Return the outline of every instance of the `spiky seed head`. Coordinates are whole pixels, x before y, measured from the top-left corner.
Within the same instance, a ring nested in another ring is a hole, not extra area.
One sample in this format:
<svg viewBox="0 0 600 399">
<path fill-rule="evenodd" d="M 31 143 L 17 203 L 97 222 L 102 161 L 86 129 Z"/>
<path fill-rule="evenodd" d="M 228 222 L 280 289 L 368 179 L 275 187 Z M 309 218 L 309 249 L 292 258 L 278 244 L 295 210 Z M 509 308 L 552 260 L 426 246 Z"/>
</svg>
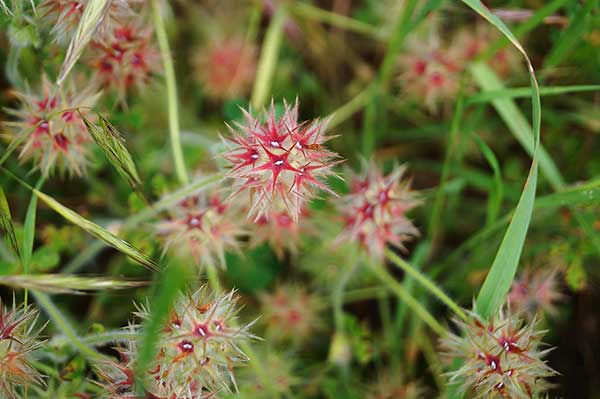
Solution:
<svg viewBox="0 0 600 399">
<path fill-rule="evenodd" d="M 216 37 L 197 51 L 194 61 L 196 76 L 209 96 L 218 99 L 230 99 L 246 95 L 255 77 L 256 65 L 256 48 L 242 38 L 235 37 L 222 39 Z"/>
<path fill-rule="evenodd" d="M 155 223 L 155 232 L 164 242 L 165 250 L 171 250 L 183 257 L 191 256 L 199 267 L 212 267 L 216 266 L 225 267 L 225 252 L 229 250 L 237 251 L 239 247 L 239 240 L 245 233 L 243 227 L 244 219 L 235 201 L 224 202 L 219 192 L 215 191 L 211 193 L 203 192 L 182 201 L 169 210 L 169 218 Z"/>
<path fill-rule="evenodd" d="M 447 49 L 448 57 L 456 62 L 462 70 L 466 69 L 469 63 L 477 59 L 482 53 L 496 42 L 501 36 L 498 31 L 487 24 L 480 24 L 473 28 L 462 29 L 455 33 Z M 489 60 L 489 66 L 493 69 L 502 77 L 506 77 L 518 71 L 521 64 L 521 58 L 517 51 L 511 46 L 507 46 L 497 51 Z"/>
<path fill-rule="evenodd" d="M 235 385 L 234 368 L 246 362 L 248 358 L 239 347 L 241 342 L 257 338 L 249 330 L 253 323 L 239 326 L 236 314 L 239 310 L 234 290 L 225 294 L 215 294 L 205 286 L 195 292 L 180 295 L 175 301 L 169 317 L 160 335 L 158 353 L 148 372 L 150 376 L 147 389 L 153 395 L 160 398 L 184 398 L 189 399 L 201 397 L 206 393 L 221 391 L 230 391 L 232 385 Z M 151 310 L 146 306 L 140 306 L 137 315 L 144 320 L 151 318 Z"/>
<path fill-rule="evenodd" d="M 292 394 L 292 389 L 300 385 L 303 380 L 295 373 L 296 363 L 294 356 L 279 352 L 267 351 L 263 351 L 256 354 L 259 360 L 264 373 L 269 377 L 269 387 L 265 387 L 265 383 L 256 372 L 254 368 L 247 368 L 240 370 L 239 381 L 239 397 L 242 399 L 254 399 L 269 398 L 276 394 L 281 397 L 285 397 Z"/>
<path fill-rule="evenodd" d="M 33 353 L 42 346 L 43 342 L 39 340 L 39 334 L 44 327 L 37 326 L 38 312 L 31 307 L 17 306 L 13 303 L 12 308 L 5 307 L 0 300 L 0 397 L 11 399 L 20 399 L 24 389 L 30 385 L 43 385 L 43 376 L 31 364 Z"/>
<path fill-rule="evenodd" d="M 407 49 L 399 58 L 398 62 L 402 71 L 399 77 L 400 82 L 407 95 L 424 103 L 431 111 L 435 111 L 440 103 L 456 97 L 459 87 L 461 67 L 456 60 L 451 58 L 446 49 L 434 38 L 429 38 L 424 41 L 420 40 L 413 40 L 408 43 Z"/>
<path fill-rule="evenodd" d="M 523 315 L 530 318 L 534 315 L 541 312 L 551 315 L 556 315 L 557 311 L 556 304 L 565 296 L 560 292 L 558 279 L 559 273 L 557 269 L 529 269 L 522 272 L 520 276 L 514 280 L 508 296 L 508 301 L 512 310 Z"/>
<path fill-rule="evenodd" d="M 298 343 L 310 338 L 313 333 L 320 329 L 321 325 L 321 320 L 319 314 L 320 304 L 317 298 L 300 286 L 292 285 L 280 285 L 271 293 L 264 293 L 260 294 L 261 310 L 262 315 L 261 322 L 266 326 L 266 334 L 270 339 Z"/>
<path fill-rule="evenodd" d="M 334 173 L 332 167 L 339 162 L 337 155 L 324 147 L 324 143 L 329 139 L 324 135 L 329 120 L 298 123 L 298 100 L 293 107 L 284 102 L 284 113 L 278 119 L 275 114 L 275 105 L 271 103 L 270 111 L 264 111 L 262 117 L 255 117 L 245 111 L 245 123 L 236 123 L 234 128 L 230 127 L 230 135 L 226 141 L 229 149 L 224 155 L 231 167 L 227 175 L 234 179 L 236 187 L 235 195 L 245 194 L 249 196 L 250 207 L 249 216 L 257 220 L 262 216 L 268 217 L 271 212 L 287 211 L 293 220 L 297 220 L 306 202 L 316 197 L 319 191 L 325 191 L 335 195 L 323 180 Z"/>
<path fill-rule="evenodd" d="M 40 93 L 35 93 L 30 90 L 16 94 L 21 103 L 21 109 L 7 111 L 17 119 L 4 123 L 12 134 L 14 143 L 19 143 L 21 147 L 19 156 L 23 161 L 32 160 L 34 164 L 34 169 L 39 169 L 43 175 L 51 174 L 56 168 L 61 173 L 80 176 L 85 173 L 88 162 L 89 145 L 92 141 L 84 123 L 79 115 L 78 110 L 88 118 L 93 118 L 90 109 L 95 103 L 99 95 L 91 85 L 81 90 L 77 90 L 74 85 L 66 85 L 60 88 L 54 85 L 44 75 L 42 82 Z"/>
<path fill-rule="evenodd" d="M 146 87 L 153 77 L 161 71 L 160 53 L 156 48 L 153 40 L 154 36 L 152 27 L 136 19 L 125 24 L 117 25 L 91 44 L 88 63 L 95 72 L 95 78 L 101 86 L 115 90 L 120 101 L 124 102 L 127 94 L 132 90 L 141 90 Z"/>
<path fill-rule="evenodd" d="M 266 215 L 261 216 L 257 221 L 251 224 L 250 241 L 250 246 L 256 246 L 266 242 L 270 245 L 279 259 L 282 259 L 287 251 L 292 254 L 296 254 L 303 234 L 311 233 L 314 229 L 310 221 L 310 210 L 304 208 L 301 212 L 301 217 L 297 221 L 286 211 L 273 211 Z"/>
<path fill-rule="evenodd" d="M 460 335 L 450 334 L 442 340 L 443 355 L 450 360 L 460 359 L 463 363 L 458 370 L 448 373 L 450 382 L 460 384 L 461 391 L 474 398 L 521 399 L 531 398 L 536 394 L 540 394 L 550 386 L 546 379 L 556 374 L 542 359 L 552 349 L 541 349 L 544 331 L 539 331 L 537 318 L 528 324 L 506 310 L 501 310 L 488 321 L 474 313 L 467 311 L 468 321 L 457 320 L 456 323 L 460 331 Z"/>
<path fill-rule="evenodd" d="M 404 250 L 403 243 L 412 237 L 418 236 L 419 232 L 405 214 L 421 203 L 419 197 L 411 188 L 411 181 L 402 177 L 406 170 L 406 166 L 397 166 L 389 175 L 384 175 L 381 171 L 372 161 L 363 165 L 364 172 L 360 175 L 351 173 L 350 182 L 350 193 L 341 199 L 339 208 L 343 215 L 345 227 L 338 239 L 340 241 L 358 242 L 372 258 L 382 260 L 386 245 L 391 245 Z"/>
</svg>

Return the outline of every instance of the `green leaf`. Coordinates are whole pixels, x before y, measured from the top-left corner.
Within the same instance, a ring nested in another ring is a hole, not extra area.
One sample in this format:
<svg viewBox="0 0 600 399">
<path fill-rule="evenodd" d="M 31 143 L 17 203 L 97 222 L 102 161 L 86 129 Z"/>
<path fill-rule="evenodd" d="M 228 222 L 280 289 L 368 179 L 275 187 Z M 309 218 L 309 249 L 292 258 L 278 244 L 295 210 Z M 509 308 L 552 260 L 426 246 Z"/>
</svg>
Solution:
<svg viewBox="0 0 600 399">
<path fill-rule="evenodd" d="M 526 60 L 530 76 L 532 107 L 532 115 L 533 135 L 527 131 L 517 130 L 525 147 L 530 148 L 532 156 L 532 162 L 524 188 L 516 207 L 511 221 L 508 227 L 489 272 L 481 288 L 475 304 L 476 311 L 483 317 L 488 318 L 498 310 L 503 303 L 514 278 L 531 218 L 535 199 L 538 171 L 541 111 L 539 88 L 533 67 L 524 49 L 504 23 L 478 0 L 462 0 L 466 4 L 500 30 L 522 54 Z M 484 90 L 502 88 L 498 79 L 489 79 L 489 73 L 487 77 L 478 81 L 480 85 L 486 86 L 490 83 L 500 87 L 484 87 Z M 476 72 L 490 70 L 485 64 L 477 63 L 471 68 Z M 502 104 L 505 109 L 506 104 Z M 513 114 L 521 114 L 517 112 Z"/>
<path fill-rule="evenodd" d="M 13 250 L 19 258 L 21 258 L 19 245 L 16 237 L 14 224 L 13 223 L 8 202 L 3 189 L 0 186 L 0 234 L 8 238 L 8 241 Z"/>
<path fill-rule="evenodd" d="M 490 147 L 476 134 L 472 134 L 472 137 L 480 149 L 493 171 L 494 177 L 494 189 L 489 195 L 486 223 L 486 227 L 489 227 L 495 220 L 496 222 L 499 213 L 503 197 L 504 188 L 499 163 Z"/>
<path fill-rule="evenodd" d="M 148 283 L 141 281 L 131 281 L 100 277 L 85 277 L 73 275 L 59 274 L 38 274 L 36 275 L 22 275 L 0 276 L 0 284 L 17 288 L 21 288 L 35 290 L 39 292 L 43 292 L 55 294 L 75 294 L 84 291 L 111 290 L 117 290 L 128 289 L 142 286 Z"/>
<path fill-rule="evenodd" d="M 33 270 L 40 272 L 41 271 L 46 271 L 51 269 L 58 265 L 60 258 L 59 254 L 55 251 L 49 246 L 42 246 L 36 250 L 30 260 L 30 264 Z"/>
<path fill-rule="evenodd" d="M 279 51 L 283 37 L 283 29 L 287 14 L 283 5 L 280 5 L 272 19 L 270 24 L 267 29 L 258 64 L 254 86 L 252 91 L 251 102 L 252 106 L 256 109 L 262 108 L 270 94 L 271 86 L 276 67 Z"/>
<path fill-rule="evenodd" d="M 125 145 L 125 139 L 113 125 L 103 116 L 99 115 L 99 121 L 100 129 L 86 118 L 80 111 L 79 114 L 84 122 L 89 133 L 107 157 L 110 163 L 135 191 L 143 197 L 141 189 L 141 181 L 134 162 Z"/>
<path fill-rule="evenodd" d="M 582 290 L 586 287 L 588 279 L 587 274 L 582 264 L 582 259 L 578 257 L 572 261 L 568 267 L 565 274 L 565 280 L 567 284 L 572 291 L 578 292 Z"/>
</svg>

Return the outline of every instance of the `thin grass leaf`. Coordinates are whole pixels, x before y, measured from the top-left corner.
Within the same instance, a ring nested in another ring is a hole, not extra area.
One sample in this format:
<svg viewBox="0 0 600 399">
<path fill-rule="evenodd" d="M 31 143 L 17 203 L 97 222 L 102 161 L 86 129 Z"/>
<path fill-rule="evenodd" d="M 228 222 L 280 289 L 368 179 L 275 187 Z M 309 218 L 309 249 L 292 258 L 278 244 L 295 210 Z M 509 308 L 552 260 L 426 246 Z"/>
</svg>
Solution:
<svg viewBox="0 0 600 399">
<path fill-rule="evenodd" d="M 0 234 L 8 238 L 8 241 L 14 252 L 21 260 L 22 258 L 18 242 L 16 237 L 15 230 L 7 199 L 5 195 L 4 190 L 0 186 Z"/>
<path fill-rule="evenodd" d="M 544 61 L 544 69 L 554 68 L 563 61 L 568 59 L 567 55 L 576 47 L 577 42 L 581 40 L 583 33 L 589 28 L 590 22 L 593 18 L 592 10 L 598 7 L 598 0 L 587 0 L 584 6 L 579 9 L 579 10 L 571 20 L 568 27 L 559 38 L 557 42 L 546 57 Z"/>
<path fill-rule="evenodd" d="M 148 256 L 144 254 L 127 242 L 119 238 L 100 226 L 90 221 L 68 208 L 61 204 L 53 198 L 34 188 L 22 180 L 11 172 L 4 168 L 0 167 L 0 169 L 24 186 L 31 190 L 34 194 L 51 208 L 65 218 L 65 219 L 81 228 L 96 237 L 104 241 L 110 246 L 129 257 L 138 263 L 153 271 L 158 271 L 158 265 Z"/>
<path fill-rule="evenodd" d="M 126 147 L 124 138 L 116 128 L 103 116 L 99 115 L 99 122 L 100 128 L 91 122 L 80 112 L 78 113 L 83 120 L 89 133 L 104 153 L 111 164 L 133 189 L 137 193 L 144 198 L 141 188 L 141 181 L 132 157 Z"/>
<path fill-rule="evenodd" d="M 381 35 L 381 31 L 377 27 L 357 20 L 338 13 L 333 12 L 302 2 L 298 2 L 292 6 L 292 12 L 299 15 L 329 24 L 338 28 L 370 36 L 374 38 L 379 38 Z"/>
<path fill-rule="evenodd" d="M 159 0 L 152 0 L 151 4 L 152 8 L 153 22 L 160 51 L 163 64 L 167 93 L 169 131 L 171 142 L 171 147 L 174 159 L 176 174 L 181 184 L 188 184 L 189 180 L 185 164 L 181 142 L 181 136 L 179 120 L 179 109 L 177 95 L 177 87 L 176 83 L 175 70 L 164 21 L 162 14 L 162 7 Z"/>
<path fill-rule="evenodd" d="M 521 38 L 527 33 L 531 31 L 540 24 L 544 22 L 545 19 L 553 14 L 571 0 L 554 0 L 548 2 L 534 13 L 529 19 L 514 29 L 514 34 L 513 38 Z M 482 54 L 481 59 L 483 60 L 487 60 L 512 41 L 509 37 L 505 36 L 500 38 L 494 43 Z M 495 14 L 493 15 L 501 21 Z"/>
<path fill-rule="evenodd" d="M 153 271 L 158 271 L 158 266 L 151 258 L 134 247 L 129 243 L 119 238 L 100 226 L 86 219 L 77 213 L 66 207 L 61 204 L 53 198 L 33 188 L 33 192 L 45 203 L 51 208 L 65 218 L 65 219 L 105 242 L 110 246 L 129 257 L 138 263 Z"/>
<path fill-rule="evenodd" d="M 535 147 L 532 139 L 534 136 L 531 126 L 513 101 L 509 98 L 496 98 L 491 101 L 493 106 L 509 129 L 510 131 L 528 153 L 533 156 Z M 483 63 L 477 63 L 471 66 L 470 71 L 479 87 L 485 92 L 503 90 L 504 86 L 495 73 L 489 66 Z M 564 181 L 557 167 L 552 159 L 543 147 L 539 148 L 539 165 L 542 173 L 555 188 L 560 187 L 564 185 Z"/>
<path fill-rule="evenodd" d="M 486 221 L 486 228 L 494 222 L 496 221 L 499 213 L 503 197 L 504 189 L 499 163 L 495 155 L 489 146 L 476 134 L 471 134 L 472 137 L 492 169 L 494 177 L 494 188 L 490 194 L 489 193 Z"/>
<path fill-rule="evenodd" d="M 89 0 L 85 7 L 76 31 L 70 43 L 57 81 L 57 86 L 62 84 L 80 57 L 83 51 L 98 29 L 109 10 L 112 0 Z"/>
<path fill-rule="evenodd" d="M 272 83 L 278 56 L 283 36 L 283 29 L 287 14 L 283 4 L 279 4 L 278 8 L 272 19 L 270 24 L 267 29 L 257 69 L 256 77 L 251 97 L 251 104 L 256 109 L 260 109 L 265 103 L 269 95 Z"/>
<path fill-rule="evenodd" d="M 122 228 L 124 232 L 135 227 L 154 216 L 163 210 L 184 199 L 191 195 L 207 189 L 214 186 L 215 184 L 223 179 L 223 174 L 217 173 L 193 182 L 166 196 L 154 204 L 145 208 L 138 213 L 131 216 L 124 221 Z M 87 248 L 72 259 L 63 269 L 63 273 L 72 273 L 78 270 L 84 265 L 106 246 L 105 241 L 96 241 Z"/>
<path fill-rule="evenodd" d="M 33 248 L 35 236 L 36 215 L 37 209 L 37 196 L 32 193 L 25 218 L 23 236 L 21 251 L 22 255 L 22 260 L 23 272 L 26 276 L 28 274 L 33 252 Z M 45 176 L 41 176 L 36 185 L 36 189 L 40 189 L 40 188 L 45 180 Z M 28 290 L 26 287 L 24 294 L 24 302 L 27 306 L 28 298 Z"/>
<path fill-rule="evenodd" d="M 428 236 L 432 243 L 432 251 L 435 246 L 440 229 L 445 196 L 445 185 L 450 175 L 451 166 L 458 140 L 458 134 L 460 129 L 464 106 L 464 100 L 462 84 L 456 104 L 446 145 L 446 151 L 438 186 L 438 191 L 436 192 L 428 225 Z"/>
<path fill-rule="evenodd" d="M 528 87 L 524 87 L 520 88 L 510 88 L 498 90 L 491 90 L 477 93 L 469 97 L 466 101 L 466 105 L 491 102 L 494 100 L 504 98 L 522 98 L 529 97 L 531 93 L 531 89 Z M 571 86 L 560 86 L 540 87 L 540 96 L 549 96 L 581 92 L 596 91 L 600 91 L 600 85 L 575 85 Z"/>
<path fill-rule="evenodd" d="M 130 281 L 99 277 L 85 277 L 73 275 L 57 274 L 41 274 L 39 275 L 20 275 L 0 276 L 0 284 L 16 288 L 29 289 L 52 294 L 76 294 L 85 291 L 110 290 L 117 290 L 128 289 L 143 286 L 148 282 L 138 281 Z"/>
<path fill-rule="evenodd" d="M 537 184 L 540 136 L 541 110 L 539 88 L 533 67 L 526 52 L 506 25 L 478 0 L 461 0 L 502 32 L 505 37 L 521 52 L 526 61 L 530 76 L 532 107 L 532 115 L 533 135 L 526 132 L 519 132 L 525 135 L 522 142 L 531 148 L 532 162 L 523 191 L 515 209 L 514 213 L 489 272 L 479 292 L 475 305 L 475 309 L 482 317 L 487 318 L 496 312 L 503 303 L 514 278 L 533 211 Z M 484 64 L 478 63 L 473 66 L 475 70 L 487 68 Z"/>
<path fill-rule="evenodd" d="M 174 263 L 166 268 L 159 278 L 155 280 L 155 293 L 150 301 L 151 317 L 144 323 L 139 348 L 138 359 L 135 371 L 138 383 L 136 386 L 139 394 L 144 394 L 143 383 L 148 375 L 148 370 L 153 358 L 156 354 L 157 344 L 163 324 L 167 317 L 173 302 L 180 291 L 189 280 L 189 270 Z"/>
<path fill-rule="evenodd" d="M 74 328 L 63 315 L 58 308 L 47 295 L 41 292 L 31 291 L 37 303 L 48 315 L 52 321 L 69 339 L 69 343 L 79 350 L 80 353 L 89 358 L 95 360 L 104 360 L 108 358 L 104 355 L 103 355 L 81 341 L 81 339 L 76 332 Z"/>
</svg>

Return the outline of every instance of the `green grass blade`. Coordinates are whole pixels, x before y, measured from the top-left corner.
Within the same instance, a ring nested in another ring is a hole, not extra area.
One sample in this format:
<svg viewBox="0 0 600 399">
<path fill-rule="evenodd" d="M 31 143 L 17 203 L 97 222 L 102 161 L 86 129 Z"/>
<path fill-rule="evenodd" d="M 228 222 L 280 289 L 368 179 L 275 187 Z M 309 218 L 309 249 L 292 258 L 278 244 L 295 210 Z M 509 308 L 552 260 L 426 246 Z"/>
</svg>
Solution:
<svg viewBox="0 0 600 399">
<path fill-rule="evenodd" d="M 498 215 L 502 203 L 504 188 L 499 163 L 495 155 L 489 146 L 476 134 L 471 134 L 472 137 L 492 169 L 494 177 L 494 190 L 489 194 L 486 221 L 486 227 L 488 227 L 497 220 Z"/>
<path fill-rule="evenodd" d="M 61 204 L 53 198 L 34 188 L 19 178 L 11 172 L 5 169 L 0 167 L 0 169 L 24 186 L 31 190 L 36 196 L 52 209 L 64 218 L 89 233 L 105 242 L 110 246 L 114 248 L 118 251 L 128 256 L 138 263 L 153 271 L 158 271 L 158 265 L 148 256 L 144 254 L 127 242 L 119 238 L 100 226 L 90 221 L 68 208 Z"/>
<path fill-rule="evenodd" d="M 327 23 L 338 28 L 370 36 L 374 38 L 380 37 L 380 30 L 376 27 L 338 13 L 333 12 L 302 2 L 298 2 L 293 5 L 291 11 L 294 13 L 304 17 Z"/>
<path fill-rule="evenodd" d="M 21 253 L 16 236 L 11 214 L 7 199 L 4 191 L 0 185 L 0 234 L 8 238 L 8 241 L 14 252 L 22 262 L 22 257 Z"/>
<path fill-rule="evenodd" d="M 531 126 L 513 101 L 508 98 L 498 98 L 492 100 L 492 104 L 513 135 L 528 153 L 533 157 L 535 146 L 533 140 L 534 134 Z M 504 86 L 495 73 L 489 66 L 483 63 L 476 63 L 471 66 L 470 70 L 476 82 L 484 92 L 503 90 Z M 564 186 L 564 181 L 557 167 L 552 159 L 543 147 L 539 147 L 539 165 L 542 173 L 554 188 L 558 188 Z"/>
<path fill-rule="evenodd" d="M 436 192 L 428 225 L 428 232 L 429 238 L 432 243 L 432 251 L 435 247 L 439 232 L 441 231 L 440 227 L 444 205 L 445 195 L 445 185 L 449 177 L 454 153 L 457 146 L 457 141 L 463 115 L 464 105 L 464 97 L 461 85 L 461 90 L 458 96 L 454 112 L 446 145 L 446 150 L 437 192 Z"/>
<path fill-rule="evenodd" d="M 548 1 L 544 6 L 540 8 L 528 19 L 516 28 L 514 30 L 514 37 L 518 38 L 522 37 L 527 33 L 531 31 L 540 24 L 543 23 L 544 19 L 552 15 L 568 2 L 572 0 L 555 0 L 551 1 Z M 488 59 L 504 47 L 509 44 L 510 40 L 508 37 L 503 37 L 493 44 L 484 53 L 481 58 L 484 59 Z"/>
<path fill-rule="evenodd" d="M 506 98 L 521 98 L 530 97 L 531 91 L 530 87 L 522 87 L 520 88 L 510 88 L 497 90 L 493 90 L 477 93 L 469 97 L 466 101 L 467 105 L 490 102 L 497 99 Z M 540 87 L 540 96 L 551 96 L 581 92 L 596 91 L 600 91 L 600 85 L 575 85 L 571 86 L 562 86 Z"/>
<path fill-rule="evenodd" d="M 153 271 L 158 271 L 158 266 L 148 255 L 144 254 L 127 242 L 119 238 L 100 226 L 90 221 L 68 208 L 61 204 L 53 198 L 35 189 L 33 191 L 39 199 L 70 222 L 76 225 L 94 236 L 102 240 L 118 251 L 126 255 L 138 263 Z"/>
<path fill-rule="evenodd" d="M 16 288 L 29 289 L 41 292 L 56 294 L 75 294 L 84 291 L 111 290 L 117 290 L 128 289 L 142 286 L 148 283 L 141 281 L 130 281 L 99 277 L 85 277 L 73 275 L 57 274 L 41 274 L 39 275 L 20 275 L 0 276 L 0 284 Z"/>
<path fill-rule="evenodd" d="M 21 248 L 23 268 L 24 273 L 28 273 L 28 268 L 31 262 L 35 233 L 36 216 L 37 206 L 37 195 L 32 194 L 27 210 L 24 225 L 23 239 Z M 41 182 L 37 184 L 37 188 L 41 187 Z"/>
<path fill-rule="evenodd" d="M 266 34 L 262 48 L 251 98 L 251 105 L 256 109 L 261 108 L 265 103 L 270 92 L 278 56 L 283 36 L 283 29 L 287 14 L 283 4 L 279 4 L 278 8 L 274 15 L 268 28 Z"/>
<path fill-rule="evenodd" d="M 544 69 L 553 68 L 560 64 L 561 61 L 568 59 L 567 56 L 576 46 L 583 34 L 589 26 L 589 22 L 593 17 L 592 12 L 598 5 L 598 0 L 587 0 L 585 4 L 575 15 L 570 22 L 568 27 L 560 37 L 552 49 L 546 57 L 543 65 Z"/>
<path fill-rule="evenodd" d="M 190 181 L 186 169 L 181 140 L 181 135 L 179 117 L 179 110 L 175 72 L 173 60 L 162 13 L 162 7 L 159 0 L 152 0 L 152 13 L 154 26 L 163 64 L 167 93 L 168 115 L 169 131 L 172 150 L 177 178 L 181 184 L 186 184 Z"/>
<path fill-rule="evenodd" d="M 533 133 L 523 132 L 523 141 L 531 148 L 532 162 L 523 191 L 515 209 L 514 213 L 489 272 L 481 288 L 476 300 L 475 309 L 481 316 L 487 318 L 498 310 L 503 303 L 514 278 L 533 211 L 537 184 L 540 134 L 541 110 L 539 88 L 533 67 L 524 49 L 504 23 L 478 0 L 462 0 L 466 4 L 500 30 L 522 54 L 526 60 L 530 76 L 532 107 L 532 117 Z M 476 69 L 485 69 L 487 67 L 480 63 L 472 67 Z M 487 79 L 480 83 L 487 83 Z"/>
<path fill-rule="evenodd" d="M 143 326 L 143 330 L 139 344 L 138 359 L 135 370 L 136 374 L 137 388 L 140 394 L 144 394 L 143 383 L 149 372 L 147 372 L 156 353 L 157 345 L 160 336 L 160 332 L 167 317 L 172 304 L 179 292 L 189 280 L 188 271 L 187 269 L 176 264 L 173 264 L 166 268 L 159 278 L 156 281 L 156 293 L 150 301 L 151 318 L 146 321 Z"/>
</svg>

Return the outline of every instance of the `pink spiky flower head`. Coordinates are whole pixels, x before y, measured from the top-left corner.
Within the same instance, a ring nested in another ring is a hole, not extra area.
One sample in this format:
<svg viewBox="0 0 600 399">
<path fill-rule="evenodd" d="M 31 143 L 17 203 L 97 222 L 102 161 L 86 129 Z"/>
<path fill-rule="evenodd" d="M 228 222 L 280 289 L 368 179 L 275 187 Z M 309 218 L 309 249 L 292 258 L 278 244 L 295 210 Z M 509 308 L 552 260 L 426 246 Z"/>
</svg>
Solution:
<svg viewBox="0 0 600 399">
<path fill-rule="evenodd" d="M 90 113 L 89 108 L 94 105 L 99 95 L 91 86 L 79 91 L 74 86 L 58 88 L 51 84 L 45 75 L 42 81 L 41 94 L 35 94 L 30 91 L 16 94 L 21 103 L 21 109 L 7 111 L 17 118 L 17 121 L 3 122 L 13 133 L 13 142 L 21 144 L 20 158 L 25 161 L 30 159 L 34 161 L 34 169 L 39 169 L 43 175 L 47 175 L 57 169 L 62 173 L 66 171 L 70 175 L 82 176 L 85 172 L 87 163 L 88 149 L 91 139 L 84 123 L 77 111 L 85 115 Z"/>
<path fill-rule="evenodd" d="M 515 312 L 519 312 L 526 317 L 531 316 L 539 312 L 545 312 L 551 315 L 556 315 L 557 311 L 556 307 L 556 303 L 565 297 L 559 290 L 558 273 L 556 269 L 552 270 L 542 269 L 530 269 L 522 272 L 520 276 L 513 282 L 511 290 L 508 296 L 508 301 L 511 307 Z"/>
<path fill-rule="evenodd" d="M 363 164 L 364 171 L 362 175 L 352 174 L 350 178 L 350 193 L 342 198 L 340 202 L 340 209 L 343 215 L 345 226 L 338 240 L 344 241 L 357 242 L 367 251 L 370 256 L 378 260 L 383 258 L 385 248 L 388 244 L 400 249 L 404 249 L 403 243 L 412 237 L 417 236 L 419 232 L 405 213 L 420 204 L 417 194 L 411 190 L 411 181 L 402 178 L 406 170 L 406 166 L 398 166 L 389 174 L 384 176 L 380 169 L 372 162 Z"/>
<path fill-rule="evenodd" d="M 223 294 L 212 293 L 204 286 L 195 292 L 182 294 L 176 300 L 159 337 L 157 355 L 148 370 L 148 379 L 144 383 L 146 398 L 161 399 L 202 399 L 215 397 L 216 392 L 230 392 L 231 386 L 235 385 L 234 368 L 246 362 L 249 358 L 238 348 L 241 342 L 257 338 L 248 331 L 252 324 L 238 326 L 236 314 L 239 310 L 234 291 Z M 133 399 L 134 373 L 138 350 L 136 341 L 132 340 L 118 350 L 122 361 L 100 365 L 98 373 L 109 399 Z M 148 306 L 139 305 L 136 315 L 144 321 L 151 317 L 151 310 Z M 130 327 L 134 332 L 140 327 Z"/>
<path fill-rule="evenodd" d="M 0 397 L 12 399 L 21 398 L 22 389 L 30 385 L 43 385 L 42 375 L 31 365 L 32 353 L 43 345 L 38 339 L 39 334 L 44 327 L 36 330 L 36 324 L 38 316 L 38 312 L 30 307 L 18 307 L 13 303 L 12 309 L 5 308 L 0 300 Z"/>
<path fill-rule="evenodd" d="M 191 256 L 199 267 L 225 267 L 225 252 L 229 250 L 239 250 L 239 238 L 244 234 L 242 226 L 243 219 L 238 206 L 234 201 L 224 203 L 219 192 L 208 193 L 200 191 L 197 195 L 187 198 L 168 210 L 170 215 L 168 219 L 158 222 L 155 226 L 155 233 L 164 240 L 165 250 L 172 249 L 182 257 Z"/>
<path fill-rule="evenodd" d="M 199 49 L 195 57 L 194 62 L 196 69 L 196 75 L 209 96 L 218 99 L 229 99 L 245 95 L 253 82 L 256 68 L 256 50 L 252 44 L 248 43 L 242 38 L 234 37 L 225 39 L 215 38 L 205 46 Z"/>
<path fill-rule="evenodd" d="M 43 0 L 39 7 L 45 21 L 52 27 L 51 34 L 57 42 L 63 44 L 69 41 L 73 36 L 77 28 L 87 4 L 89 0 Z M 133 3 L 139 3 L 141 0 L 112 0 L 107 13 L 102 20 L 98 28 L 97 32 L 102 33 L 133 15 L 133 11 L 130 6 Z"/>
<path fill-rule="evenodd" d="M 448 56 L 464 69 L 480 55 L 497 41 L 501 36 L 496 29 L 492 28 L 487 24 L 478 25 L 474 28 L 462 29 L 455 34 L 448 49 Z M 497 51 L 491 58 L 489 62 L 490 67 L 496 71 L 501 77 L 505 77 L 518 70 L 521 64 L 521 58 L 512 46 L 507 46 Z"/>
<path fill-rule="evenodd" d="M 252 223 L 250 237 L 250 246 L 256 246 L 266 242 L 270 245 L 279 259 L 282 259 L 287 251 L 292 254 L 296 254 L 303 234 L 313 232 L 313 227 L 310 221 L 310 211 L 306 208 L 301 211 L 301 218 L 296 221 L 289 215 L 287 211 L 273 211 L 266 215 L 261 216 L 256 222 Z"/>
<path fill-rule="evenodd" d="M 309 337 L 321 327 L 319 315 L 320 304 L 316 297 L 301 287 L 293 285 L 281 285 L 276 288 L 274 292 L 270 293 L 262 293 L 260 297 L 262 316 L 261 320 L 265 324 L 268 337 L 274 340 L 281 340 L 296 343 L 301 342 Z"/>
<path fill-rule="evenodd" d="M 407 49 L 399 58 L 399 64 L 402 71 L 399 80 L 406 94 L 424 103 L 431 111 L 435 111 L 439 103 L 455 98 L 459 88 L 461 66 L 441 45 L 437 40 L 428 39 L 424 44 L 422 40 L 416 40 L 409 42 Z"/>
<path fill-rule="evenodd" d="M 284 102 L 284 113 L 280 118 L 276 118 L 274 105 L 272 102 L 270 110 L 263 113 L 264 122 L 252 116 L 249 112 L 245 112 L 245 124 L 236 123 L 236 129 L 229 127 L 231 135 L 226 142 L 230 149 L 223 156 L 232 164 L 228 176 L 236 181 L 236 195 L 244 193 L 249 195 L 251 205 L 249 214 L 257 220 L 262 216 L 267 216 L 274 211 L 287 211 L 293 220 L 298 220 L 302 209 L 309 200 L 315 198 L 319 189 L 336 195 L 323 180 L 334 173 L 332 167 L 339 162 L 336 154 L 326 149 L 323 145 L 329 138 L 325 136 L 328 120 L 298 123 L 298 100 L 293 107 Z"/>
<path fill-rule="evenodd" d="M 141 90 L 151 81 L 152 77 L 160 72 L 160 55 L 153 42 L 153 30 L 151 26 L 144 26 L 138 21 L 134 20 L 124 24 L 116 26 L 91 45 L 91 54 L 88 61 L 91 68 L 95 71 L 98 82 L 104 87 L 116 90 L 120 101 L 124 101 L 128 92 L 135 89 Z"/>
<path fill-rule="evenodd" d="M 551 349 L 540 349 L 544 332 L 537 329 L 537 319 L 526 324 L 513 314 L 501 310 L 488 321 L 469 311 L 467 321 L 455 321 L 460 330 L 460 335 L 450 334 L 442 340 L 443 354 L 451 360 L 460 359 L 464 363 L 459 369 L 448 374 L 451 383 L 460 383 L 461 391 L 474 398 L 497 398 L 520 399 L 532 398 L 536 394 L 540 394 L 550 386 L 545 379 L 557 374 L 542 360 Z"/>
</svg>

